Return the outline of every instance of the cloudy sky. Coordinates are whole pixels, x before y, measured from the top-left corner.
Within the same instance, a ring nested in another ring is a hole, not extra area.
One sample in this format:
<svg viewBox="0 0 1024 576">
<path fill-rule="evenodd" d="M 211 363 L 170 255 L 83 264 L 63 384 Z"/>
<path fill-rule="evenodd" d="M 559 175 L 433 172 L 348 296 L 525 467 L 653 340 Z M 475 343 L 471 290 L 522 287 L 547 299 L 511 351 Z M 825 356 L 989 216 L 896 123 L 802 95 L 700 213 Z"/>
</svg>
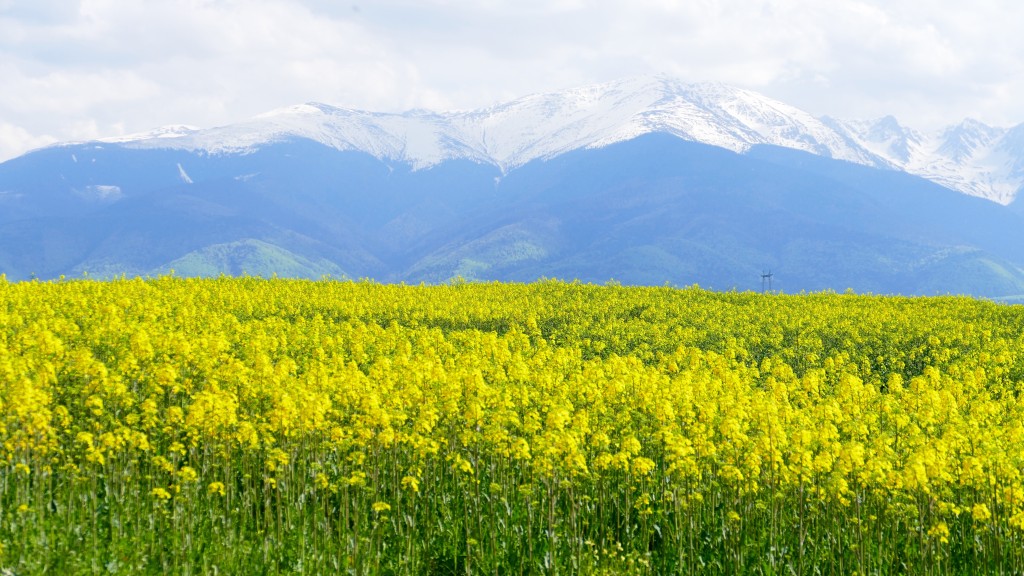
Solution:
<svg viewBox="0 0 1024 576">
<path fill-rule="evenodd" d="M 928 130 L 969 117 L 1004 127 L 1024 122 L 1024 4 L 1007 0 L 932 0 L 627 0 L 0 0 L 0 161 L 57 140 L 79 140 L 137 132 L 169 124 L 219 126 L 283 106 L 312 101 L 380 111 L 469 109 L 521 96 L 639 74 L 664 73 L 688 81 L 718 81 L 758 91 L 813 113 L 844 118 L 872 118 L 891 113 L 910 126 Z"/>
</svg>

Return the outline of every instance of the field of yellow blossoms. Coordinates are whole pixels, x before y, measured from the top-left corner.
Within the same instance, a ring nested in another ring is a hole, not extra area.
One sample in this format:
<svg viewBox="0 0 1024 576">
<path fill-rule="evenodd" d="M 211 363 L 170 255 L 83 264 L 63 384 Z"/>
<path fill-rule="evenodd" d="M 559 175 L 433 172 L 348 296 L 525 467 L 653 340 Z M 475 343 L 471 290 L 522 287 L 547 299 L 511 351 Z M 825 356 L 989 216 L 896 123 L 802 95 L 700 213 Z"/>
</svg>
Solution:
<svg viewBox="0 0 1024 576">
<path fill-rule="evenodd" d="M 0 571 L 6 574 L 930 574 L 1024 574 L 1024 308 L 961 298 L 912 298 L 822 294 L 788 296 L 560 283 L 405 286 L 361 282 L 174 278 L 10 283 L 0 279 Z"/>
</svg>

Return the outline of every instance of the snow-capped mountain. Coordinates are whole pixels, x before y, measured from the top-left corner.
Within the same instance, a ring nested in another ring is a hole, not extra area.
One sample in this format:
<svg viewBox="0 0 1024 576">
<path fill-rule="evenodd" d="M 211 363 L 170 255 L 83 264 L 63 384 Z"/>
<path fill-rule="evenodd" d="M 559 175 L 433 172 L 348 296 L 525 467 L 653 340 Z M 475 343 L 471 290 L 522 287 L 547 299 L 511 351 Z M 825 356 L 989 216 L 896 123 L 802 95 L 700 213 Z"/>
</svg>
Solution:
<svg viewBox="0 0 1024 576">
<path fill-rule="evenodd" d="M 664 77 L 639 77 L 560 92 L 530 96 L 481 110 L 441 113 L 418 111 L 396 114 L 366 112 L 312 103 L 279 109 L 238 124 L 201 131 L 175 129 L 131 140 L 139 147 L 177 148 L 218 153 L 245 152 L 261 145 L 294 137 L 308 138 L 340 150 L 361 150 L 382 159 L 406 162 L 419 169 L 447 160 L 461 158 L 494 164 L 506 172 L 535 159 L 547 159 L 575 149 L 601 147 L 649 133 L 667 133 L 686 140 L 710 144 L 742 153 L 757 144 L 771 144 L 874 166 L 878 160 L 808 113 L 752 92 L 717 84 L 687 84 Z"/>
<path fill-rule="evenodd" d="M 757 145 L 773 145 L 878 168 L 894 169 L 921 176 L 955 190 L 1004 204 L 1011 203 L 1024 183 L 1024 124 L 1010 131 L 969 120 L 934 134 L 923 134 L 903 126 L 890 116 L 874 121 L 844 121 L 817 117 L 754 92 L 715 83 L 687 83 L 661 76 L 645 76 L 528 97 L 478 110 L 453 112 L 412 111 L 400 114 L 367 112 L 312 103 L 279 109 L 238 124 L 203 130 L 177 126 L 152 133 L 109 140 L 142 148 L 171 148 L 215 154 L 251 152 L 261 146 L 293 138 L 307 138 L 336 149 L 365 151 L 382 160 L 406 163 L 419 170 L 455 158 L 496 165 L 505 173 L 536 159 L 548 159 L 572 150 L 602 147 L 650 133 L 666 133 L 684 140 L 717 146 L 742 153 Z"/>
<path fill-rule="evenodd" d="M 1004 204 L 1012 203 L 1024 183 L 1024 124 L 1010 130 L 989 126 L 971 119 L 931 134 L 924 134 L 900 125 L 892 116 L 873 121 L 828 121 L 832 126 L 843 132 L 859 146 L 886 160 L 892 168 L 920 176 L 955 190 Z"/>
<path fill-rule="evenodd" d="M 718 84 L 688 84 L 664 77 L 642 77 L 519 99 L 480 110 L 386 114 L 312 104 L 284 108 L 235 124 L 212 129 L 172 126 L 141 134 L 40 149 L 0 164 L 0 273 L 11 279 L 163 274 L 172 269 L 183 275 L 249 274 L 315 277 L 326 275 L 406 282 L 442 282 L 452 278 L 527 281 L 543 277 L 658 285 L 695 283 L 716 288 L 759 289 L 761 271 L 770 267 L 785 291 L 836 289 L 909 294 L 960 293 L 1024 299 L 1024 202 L 1013 202 L 1024 172 L 1024 125 L 1006 131 L 969 121 L 933 135 L 916 132 L 890 117 L 862 123 L 820 118 L 758 94 Z"/>
</svg>

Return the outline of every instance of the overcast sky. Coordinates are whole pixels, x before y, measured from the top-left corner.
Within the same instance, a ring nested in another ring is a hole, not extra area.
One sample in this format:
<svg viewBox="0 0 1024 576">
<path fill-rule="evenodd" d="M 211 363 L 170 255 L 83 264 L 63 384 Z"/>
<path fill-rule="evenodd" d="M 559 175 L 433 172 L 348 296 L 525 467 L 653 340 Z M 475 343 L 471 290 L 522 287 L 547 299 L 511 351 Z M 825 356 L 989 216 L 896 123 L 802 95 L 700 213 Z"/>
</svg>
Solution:
<svg viewBox="0 0 1024 576">
<path fill-rule="evenodd" d="M 757 0 L 355 0 L 0 0 L 0 161 L 57 140 L 79 140 L 137 132 L 173 123 L 207 127 L 235 122 L 278 107 L 310 101 L 381 111 L 469 109 L 526 95 L 641 74 L 667 74 L 688 81 L 718 81 L 758 91 L 813 113 L 843 118 L 872 118 L 891 113 L 913 128 L 930 129 L 969 117 L 1005 127 L 1024 122 L 1024 3 L 1008 0 Z"/>
</svg>

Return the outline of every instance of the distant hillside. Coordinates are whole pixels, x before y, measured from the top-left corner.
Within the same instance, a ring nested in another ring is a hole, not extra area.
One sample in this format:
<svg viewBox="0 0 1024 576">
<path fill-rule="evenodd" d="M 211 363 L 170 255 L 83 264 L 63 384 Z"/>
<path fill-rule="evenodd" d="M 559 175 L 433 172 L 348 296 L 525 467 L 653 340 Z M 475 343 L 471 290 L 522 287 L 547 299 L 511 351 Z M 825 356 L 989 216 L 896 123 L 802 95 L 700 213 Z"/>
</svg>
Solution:
<svg viewBox="0 0 1024 576">
<path fill-rule="evenodd" d="M 313 106 L 284 110 L 243 124 L 205 131 L 183 129 L 118 141 L 68 144 L 42 149 L 0 165 L 0 271 L 10 279 L 159 274 L 173 269 L 180 275 L 248 274 L 305 277 L 329 276 L 412 282 L 443 282 L 455 276 L 471 280 L 531 280 L 541 277 L 646 284 L 700 285 L 717 289 L 760 290 L 762 270 L 772 270 L 774 289 L 790 292 L 826 290 L 914 294 L 951 293 L 1010 299 L 1024 294 L 1024 208 L 982 199 L 909 173 L 885 158 L 923 153 L 926 140 L 890 121 L 870 124 L 821 120 L 756 94 L 717 85 L 686 85 L 662 79 L 644 79 L 525 99 L 472 113 L 384 115 Z M 947 135 L 968 146 L 955 153 L 951 144 L 942 149 L 960 159 L 979 159 L 983 146 L 1011 146 L 1016 134 L 969 124 Z M 985 181 L 1006 193 L 1015 177 L 1012 169 Z"/>
</svg>

